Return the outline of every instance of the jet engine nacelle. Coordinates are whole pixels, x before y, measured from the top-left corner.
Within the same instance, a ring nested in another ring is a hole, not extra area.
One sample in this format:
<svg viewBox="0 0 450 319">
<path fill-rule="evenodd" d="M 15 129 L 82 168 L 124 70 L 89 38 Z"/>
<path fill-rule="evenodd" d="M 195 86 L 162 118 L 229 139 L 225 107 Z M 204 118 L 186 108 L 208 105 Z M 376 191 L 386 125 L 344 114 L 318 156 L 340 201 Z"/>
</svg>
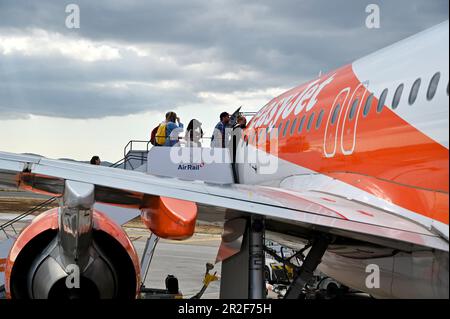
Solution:
<svg viewBox="0 0 450 319">
<path fill-rule="evenodd" d="M 33 222 L 22 232 L 13 245 L 7 260 L 5 276 L 7 298 L 34 299 L 60 299 L 97 298 L 101 299 L 120 298 L 136 298 L 139 290 L 140 282 L 140 268 L 138 256 L 130 240 L 124 231 L 104 214 L 94 210 L 92 240 L 86 253 L 82 256 L 76 256 L 74 264 L 68 264 L 64 256 L 64 252 L 59 242 L 58 208 L 46 212 L 35 218 Z"/>
</svg>

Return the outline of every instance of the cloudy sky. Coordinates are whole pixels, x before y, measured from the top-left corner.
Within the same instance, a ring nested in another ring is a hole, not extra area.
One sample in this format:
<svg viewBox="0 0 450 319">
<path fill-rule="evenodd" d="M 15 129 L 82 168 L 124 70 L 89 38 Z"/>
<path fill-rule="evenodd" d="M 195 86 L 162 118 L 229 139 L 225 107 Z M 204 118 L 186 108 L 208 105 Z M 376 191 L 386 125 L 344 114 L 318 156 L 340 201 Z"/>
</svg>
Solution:
<svg viewBox="0 0 450 319">
<path fill-rule="evenodd" d="M 208 136 L 218 120 L 218 114 L 224 110 L 231 112 L 242 104 L 245 111 L 256 111 L 272 98 L 286 90 L 314 77 L 320 72 L 330 71 L 374 51 L 448 19 L 449 0 L 353 0 L 331 1 L 319 0 L 107 0 L 52 0 L 0 0 L 0 151 L 36 153 L 53 158 L 67 157 L 86 161 L 95 153 L 110 161 L 121 160 L 124 145 L 131 139 L 147 140 L 152 128 L 161 121 L 166 110 L 175 110 L 186 124 L 192 117 L 202 121 Z M 378 4 L 381 11 L 381 28 L 368 30 L 365 23 L 368 14 L 365 10 L 370 3 Z M 66 5 L 76 3 L 80 9 L 80 29 L 66 28 Z"/>
</svg>

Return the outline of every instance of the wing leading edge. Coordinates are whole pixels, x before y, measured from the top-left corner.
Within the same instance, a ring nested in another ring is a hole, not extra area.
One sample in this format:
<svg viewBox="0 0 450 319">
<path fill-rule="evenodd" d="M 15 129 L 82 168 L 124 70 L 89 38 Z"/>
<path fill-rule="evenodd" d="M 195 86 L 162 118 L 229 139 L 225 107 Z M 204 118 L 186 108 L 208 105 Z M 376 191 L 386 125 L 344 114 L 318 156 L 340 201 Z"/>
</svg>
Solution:
<svg viewBox="0 0 450 319">
<path fill-rule="evenodd" d="M 396 242 L 411 246 L 418 246 L 447 251 L 449 246 L 447 241 L 418 224 L 385 211 L 353 201 L 331 195 L 314 192 L 299 193 L 280 189 L 249 185 L 215 185 L 197 181 L 193 182 L 151 175 L 143 173 L 35 157 L 0 152 L 0 185 L 13 186 L 34 192 L 58 195 L 63 193 L 65 180 L 94 184 L 97 202 L 129 208 L 142 208 L 148 197 L 157 196 L 179 199 L 213 207 L 224 208 L 245 213 L 262 215 L 269 220 L 273 220 L 286 225 L 297 227 L 304 227 L 370 241 L 375 240 Z"/>
</svg>

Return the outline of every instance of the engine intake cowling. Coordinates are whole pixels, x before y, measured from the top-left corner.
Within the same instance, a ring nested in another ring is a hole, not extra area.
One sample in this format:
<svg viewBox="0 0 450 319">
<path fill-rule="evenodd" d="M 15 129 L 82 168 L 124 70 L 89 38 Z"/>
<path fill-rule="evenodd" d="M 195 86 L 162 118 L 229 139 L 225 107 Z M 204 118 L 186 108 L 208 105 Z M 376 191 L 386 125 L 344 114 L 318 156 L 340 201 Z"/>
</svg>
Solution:
<svg viewBox="0 0 450 319">
<path fill-rule="evenodd" d="M 72 264 L 68 264 L 64 257 L 64 252 L 59 242 L 58 229 L 58 208 L 40 215 L 20 235 L 13 246 L 7 261 L 6 270 L 6 286 L 7 296 L 11 298 L 30 299 L 76 299 L 80 298 L 99 299 L 124 298 L 129 299 L 137 297 L 140 282 L 139 259 L 133 246 L 125 232 L 105 215 L 98 211 L 94 211 L 93 218 L 92 241 L 84 255 L 74 260 Z"/>
</svg>

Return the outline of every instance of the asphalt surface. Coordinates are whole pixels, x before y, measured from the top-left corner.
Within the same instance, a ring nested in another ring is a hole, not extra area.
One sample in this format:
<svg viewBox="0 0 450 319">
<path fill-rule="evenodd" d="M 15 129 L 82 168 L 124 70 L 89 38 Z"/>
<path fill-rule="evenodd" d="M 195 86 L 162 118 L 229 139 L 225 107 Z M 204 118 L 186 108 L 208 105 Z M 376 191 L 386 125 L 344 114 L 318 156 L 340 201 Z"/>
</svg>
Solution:
<svg viewBox="0 0 450 319">
<path fill-rule="evenodd" d="M 43 195 L 29 192 L 19 191 L 0 191 L 0 197 L 4 197 L 23 198 L 27 198 L 42 199 L 43 201 L 48 199 L 52 196 Z"/>
<path fill-rule="evenodd" d="M 183 242 L 160 241 L 157 246 L 145 283 L 146 288 L 165 289 L 165 280 L 168 275 L 173 275 L 178 278 L 180 290 L 185 299 L 191 297 L 200 291 L 203 285 L 203 280 L 206 269 L 206 263 L 214 263 L 220 243 L 220 238 L 213 238 L 208 235 L 196 235 L 193 238 Z M 220 282 L 216 281 L 211 283 L 203 295 L 203 299 L 218 299 L 220 290 Z M 144 239 L 140 239 L 133 242 L 134 245 L 141 258 L 146 243 Z M 212 272 L 216 272 L 220 276 L 221 271 L 221 264 L 217 264 Z"/>
</svg>

